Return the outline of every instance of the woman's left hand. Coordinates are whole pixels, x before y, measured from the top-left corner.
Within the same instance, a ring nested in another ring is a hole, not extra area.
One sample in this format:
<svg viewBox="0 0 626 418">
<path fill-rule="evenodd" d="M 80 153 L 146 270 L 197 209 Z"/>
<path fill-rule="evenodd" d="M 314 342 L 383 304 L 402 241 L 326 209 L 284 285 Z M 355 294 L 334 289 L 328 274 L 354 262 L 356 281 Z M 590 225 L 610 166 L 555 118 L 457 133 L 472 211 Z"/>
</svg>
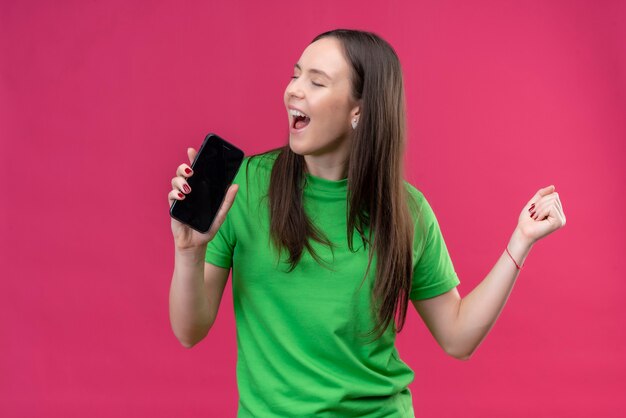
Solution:
<svg viewBox="0 0 626 418">
<path fill-rule="evenodd" d="M 541 189 L 534 195 L 524 208 L 519 218 L 517 228 L 522 235 L 531 245 L 542 238 L 562 227 L 566 224 L 566 219 L 558 193 L 554 192 L 556 186 L 552 185 Z"/>
</svg>

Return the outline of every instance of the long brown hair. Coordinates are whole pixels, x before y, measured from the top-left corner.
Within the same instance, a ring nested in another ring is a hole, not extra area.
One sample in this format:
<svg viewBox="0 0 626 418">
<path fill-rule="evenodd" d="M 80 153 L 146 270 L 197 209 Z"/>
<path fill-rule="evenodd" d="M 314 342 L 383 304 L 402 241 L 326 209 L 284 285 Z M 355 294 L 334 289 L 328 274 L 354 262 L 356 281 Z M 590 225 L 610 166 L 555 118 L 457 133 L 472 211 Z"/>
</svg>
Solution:
<svg viewBox="0 0 626 418">
<path fill-rule="evenodd" d="M 348 194 L 347 233 L 349 249 L 354 252 L 353 233 L 357 230 L 365 247 L 369 249 L 369 260 L 364 279 L 368 275 L 374 255 L 376 255 L 376 278 L 372 296 L 372 306 L 377 325 L 367 335 L 376 334 L 375 339 L 380 338 L 396 315 L 400 322 L 393 332 L 398 332 L 404 327 L 412 279 L 412 255 L 413 223 L 408 204 L 408 196 L 403 177 L 403 159 L 406 131 L 405 97 L 400 62 L 392 47 L 377 35 L 362 31 L 338 29 L 320 34 L 312 42 L 328 37 L 333 37 L 340 41 L 346 58 L 351 67 L 352 94 L 355 99 L 361 101 L 359 124 L 354 131 L 348 165 Z M 317 229 L 306 215 L 302 201 L 305 164 L 303 156 L 296 154 L 287 145 L 271 151 L 279 151 L 272 170 L 269 188 L 270 230 L 273 243 L 281 251 L 285 248 L 289 253 L 290 272 L 296 267 L 305 249 L 321 264 L 320 259 L 311 246 L 310 239 L 332 247 L 332 243 Z"/>
</svg>

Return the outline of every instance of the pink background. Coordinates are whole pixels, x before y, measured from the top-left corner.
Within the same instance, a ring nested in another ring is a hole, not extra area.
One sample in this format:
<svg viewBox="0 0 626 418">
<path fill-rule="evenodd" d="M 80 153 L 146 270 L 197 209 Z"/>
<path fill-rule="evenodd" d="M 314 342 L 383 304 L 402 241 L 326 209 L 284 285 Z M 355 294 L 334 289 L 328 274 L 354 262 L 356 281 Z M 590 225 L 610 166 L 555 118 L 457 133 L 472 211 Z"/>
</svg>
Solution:
<svg viewBox="0 0 626 418">
<path fill-rule="evenodd" d="M 230 282 L 226 290 L 217 322 L 207 339 L 191 350 L 183 349 L 170 330 L 167 296 L 173 267 L 173 249 L 166 198 L 176 166 L 186 160 L 186 146 L 198 147 L 207 132 L 217 132 L 251 154 L 285 143 L 288 125 L 281 94 L 303 49 L 316 34 L 338 26 L 377 31 L 396 48 L 404 68 L 411 140 L 407 156 L 407 179 L 426 194 L 438 217 L 465 295 L 481 281 L 504 250 L 522 207 L 539 188 L 555 183 L 567 217 L 567 226 L 535 245 L 496 326 L 471 360 L 464 363 L 445 356 L 412 309 L 397 344 L 402 357 L 417 373 L 411 388 L 417 417 L 614 417 L 626 415 L 626 306 L 624 302 L 626 105 L 626 1 L 394 1 L 386 2 L 118 1 L 3 1 L 0 5 L 0 167 L 3 186 L 0 231 L 0 416 L 80 417 L 226 417 L 235 415 L 237 401 L 235 332 Z"/>
</svg>

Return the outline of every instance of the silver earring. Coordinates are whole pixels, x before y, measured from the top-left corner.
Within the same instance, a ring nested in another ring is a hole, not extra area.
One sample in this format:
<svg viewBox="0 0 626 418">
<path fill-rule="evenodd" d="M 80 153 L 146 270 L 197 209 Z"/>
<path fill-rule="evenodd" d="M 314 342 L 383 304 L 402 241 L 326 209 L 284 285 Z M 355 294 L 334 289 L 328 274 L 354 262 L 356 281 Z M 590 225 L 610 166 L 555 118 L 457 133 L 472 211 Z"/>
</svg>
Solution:
<svg viewBox="0 0 626 418">
<path fill-rule="evenodd" d="M 353 129 L 357 129 L 356 128 L 358 124 L 358 120 L 356 118 L 352 120 L 351 124 Z"/>
</svg>

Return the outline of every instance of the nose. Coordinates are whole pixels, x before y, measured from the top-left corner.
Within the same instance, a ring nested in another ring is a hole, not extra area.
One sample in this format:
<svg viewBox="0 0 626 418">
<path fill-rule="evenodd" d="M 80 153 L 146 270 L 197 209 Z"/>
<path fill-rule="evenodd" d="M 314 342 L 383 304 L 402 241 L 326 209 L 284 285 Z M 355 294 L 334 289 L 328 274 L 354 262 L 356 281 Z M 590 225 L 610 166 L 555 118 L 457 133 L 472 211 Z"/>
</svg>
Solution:
<svg viewBox="0 0 626 418">
<path fill-rule="evenodd" d="M 301 87 L 301 83 L 299 82 L 299 78 L 296 78 L 291 80 L 286 89 L 285 94 L 288 98 L 294 97 L 295 98 L 303 98 L 304 94 L 303 90 Z"/>
</svg>

